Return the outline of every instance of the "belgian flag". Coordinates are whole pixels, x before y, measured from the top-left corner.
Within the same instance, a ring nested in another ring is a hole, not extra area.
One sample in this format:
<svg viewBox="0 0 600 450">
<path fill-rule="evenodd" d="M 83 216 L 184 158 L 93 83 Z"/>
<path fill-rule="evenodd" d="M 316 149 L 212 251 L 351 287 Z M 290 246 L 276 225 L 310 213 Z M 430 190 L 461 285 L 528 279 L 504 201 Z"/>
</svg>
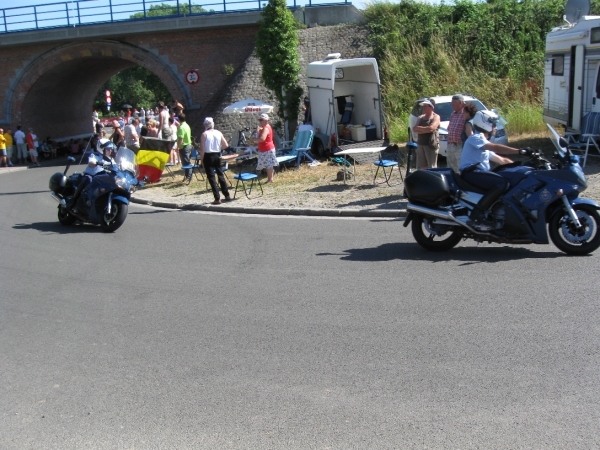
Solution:
<svg viewBox="0 0 600 450">
<path fill-rule="evenodd" d="M 139 172 L 138 179 L 142 180 L 147 176 L 149 182 L 155 182 L 159 181 L 162 175 L 165 165 L 168 161 L 170 156 L 170 152 L 173 146 L 174 142 L 169 140 L 163 140 L 155 138 L 144 137 L 141 141 L 141 147 L 138 151 L 136 157 Z"/>
</svg>

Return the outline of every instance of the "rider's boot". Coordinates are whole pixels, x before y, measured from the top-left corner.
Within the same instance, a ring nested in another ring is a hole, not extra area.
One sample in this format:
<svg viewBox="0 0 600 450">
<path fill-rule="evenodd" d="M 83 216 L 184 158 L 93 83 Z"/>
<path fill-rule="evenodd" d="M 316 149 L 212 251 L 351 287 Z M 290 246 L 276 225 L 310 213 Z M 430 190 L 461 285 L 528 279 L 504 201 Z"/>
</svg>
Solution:
<svg viewBox="0 0 600 450">
<path fill-rule="evenodd" d="M 492 230 L 496 228 L 492 220 L 488 219 L 486 215 L 486 211 L 483 210 L 476 205 L 473 210 L 470 216 L 470 220 L 466 223 L 470 226 L 480 231 L 488 231 Z"/>
</svg>

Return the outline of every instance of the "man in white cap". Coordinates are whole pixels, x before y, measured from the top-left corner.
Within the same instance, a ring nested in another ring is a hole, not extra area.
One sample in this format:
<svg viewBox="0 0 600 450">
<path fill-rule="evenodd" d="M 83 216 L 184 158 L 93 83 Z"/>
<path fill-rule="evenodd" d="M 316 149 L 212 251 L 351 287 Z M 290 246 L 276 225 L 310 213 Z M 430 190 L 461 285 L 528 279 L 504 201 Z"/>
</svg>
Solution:
<svg viewBox="0 0 600 450">
<path fill-rule="evenodd" d="M 205 130 L 200 137 L 200 157 L 213 193 L 215 205 L 221 204 L 220 196 L 215 177 L 216 174 L 222 191 L 226 201 L 232 201 L 228 189 L 228 184 L 221 166 L 221 150 L 227 148 L 228 144 L 223 135 L 220 131 L 214 129 L 214 122 L 212 117 L 206 117 L 204 121 Z"/>
<path fill-rule="evenodd" d="M 418 169 L 436 168 L 439 149 L 438 129 L 440 125 L 440 116 L 434 112 L 434 103 L 428 99 L 421 102 L 423 113 L 418 119 L 416 124 L 413 128 L 413 131 L 418 134 L 417 140 L 416 163 Z"/>
</svg>

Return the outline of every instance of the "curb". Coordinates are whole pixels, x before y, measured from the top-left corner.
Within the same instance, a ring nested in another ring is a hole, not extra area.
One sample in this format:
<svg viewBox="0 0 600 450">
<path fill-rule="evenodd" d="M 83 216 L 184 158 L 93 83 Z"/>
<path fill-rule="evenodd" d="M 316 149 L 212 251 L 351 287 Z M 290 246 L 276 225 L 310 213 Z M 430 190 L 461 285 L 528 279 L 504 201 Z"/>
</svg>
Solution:
<svg viewBox="0 0 600 450">
<path fill-rule="evenodd" d="M 156 202 L 149 200 L 144 200 L 131 197 L 130 201 L 134 203 L 170 209 L 175 209 L 218 212 L 229 213 L 250 214 L 265 215 L 283 215 L 306 216 L 335 217 L 359 217 L 382 218 L 401 218 L 406 217 L 406 210 L 370 210 L 348 209 L 330 210 L 332 209 L 297 209 L 275 208 L 252 208 L 217 205 L 182 204 L 163 202 Z"/>
</svg>

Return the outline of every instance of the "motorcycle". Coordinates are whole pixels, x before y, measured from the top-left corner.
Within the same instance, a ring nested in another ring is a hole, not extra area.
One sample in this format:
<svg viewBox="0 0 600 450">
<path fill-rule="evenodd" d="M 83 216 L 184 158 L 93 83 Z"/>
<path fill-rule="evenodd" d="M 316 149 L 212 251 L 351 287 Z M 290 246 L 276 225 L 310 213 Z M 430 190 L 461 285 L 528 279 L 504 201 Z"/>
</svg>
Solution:
<svg viewBox="0 0 600 450">
<path fill-rule="evenodd" d="M 596 250 L 600 245 L 600 206 L 593 200 L 578 197 L 587 187 L 587 181 L 579 162 L 579 157 L 572 154 L 565 139 L 560 137 L 550 125 L 551 139 L 557 151 L 554 155 L 558 162 L 555 166 L 540 153 L 527 149 L 529 160 L 523 163 L 517 162 L 496 167 L 494 171 L 509 180 L 509 188 L 490 208 L 488 215 L 494 225 L 491 229 L 478 229 L 476 222 L 470 220 L 473 209 L 485 191 L 469 184 L 450 168 L 421 170 L 412 173 L 405 179 L 405 192 L 409 201 L 404 226 L 412 225 L 412 234 L 418 244 L 429 251 L 446 251 L 454 247 L 463 239 L 472 239 L 478 242 L 520 244 L 549 244 L 548 235 L 557 248 L 570 255 L 586 255 Z"/>
<path fill-rule="evenodd" d="M 94 152 L 90 153 L 90 163 L 83 173 L 75 173 L 67 177 L 67 173 L 71 165 L 76 160 L 70 156 L 65 170 L 52 175 L 49 182 L 52 197 L 59 203 L 58 210 L 58 220 L 63 225 L 71 225 L 78 220 L 86 223 L 99 224 L 104 232 L 114 232 L 123 224 L 127 216 L 130 197 L 137 187 L 143 185 L 143 181 L 137 181 L 137 166 L 135 162 L 135 154 L 127 148 L 119 148 L 114 159 L 107 155 Z M 86 176 L 91 176 L 91 181 L 84 187 L 75 203 L 71 206 L 71 201 L 80 183 L 85 182 Z"/>
</svg>

